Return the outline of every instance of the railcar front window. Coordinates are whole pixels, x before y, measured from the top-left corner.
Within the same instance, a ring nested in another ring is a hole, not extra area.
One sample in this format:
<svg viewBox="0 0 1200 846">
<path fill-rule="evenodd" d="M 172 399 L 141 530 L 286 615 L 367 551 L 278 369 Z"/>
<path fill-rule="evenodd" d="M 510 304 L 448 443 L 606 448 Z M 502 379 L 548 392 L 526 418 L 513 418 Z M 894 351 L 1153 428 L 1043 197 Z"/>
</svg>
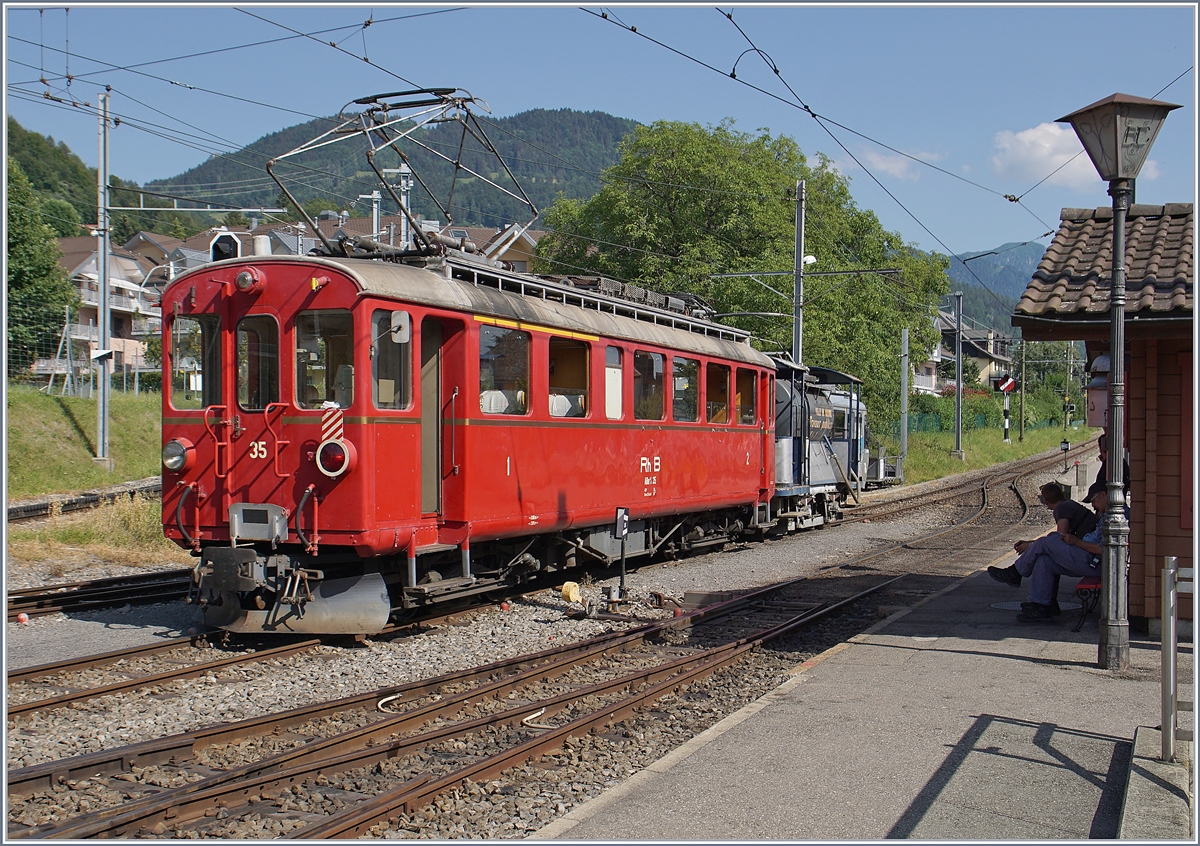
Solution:
<svg viewBox="0 0 1200 846">
<path fill-rule="evenodd" d="M 528 397 L 531 337 L 527 332 L 483 324 L 480 330 L 480 408 L 483 413 L 496 414 L 523 415 L 528 411 Z"/>
<path fill-rule="evenodd" d="M 238 402 L 243 410 L 262 410 L 270 403 L 279 401 L 278 327 L 273 318 L 265 315 L 255 315 L 243 319 L 238 325 L 236 342 Z"/>
<path fill-rule="evenodd" d="M 169 400 L 172 407 L 181 410 L 198 409 L 221 404 L 222 369 L 221 365 L 220 320 L 217 315 L 203 315 L 194 317 L 176 316 L 170 324 L 169 348 L 170 386 Z"/>
<path fill-rule="evenodd" d="M 706 397 L 707 421 L 711 423 L 725 423 L 729 422 L 728 410 L 729 406 L 729 386 L 730 370 L 729 366 L 709 363 L 706 367 Z"/>
<path fill-rule="evenodd" d="M 296 386 L 296 405 L 308 409 L 320 408 L 326 402 L 336 402 L 341 409 L 350 408 L 354 399 L 353 320 L 349 310 L 313 310 L 299 313 L 295 322 Z M 381 349 L 391 342 L 385 339 L 379 345 Z"/>
<path fill-rule="evenodd" d="M 637 351 L 634 355 L 634 418 L 641 420 L 662 420 L 664 411 L 664 358 L 663 354 Z"/>
<path fill-rule="evenodd" d="M 698 422 L 699 390 L 699 361 L 692 359 L 676 357 L 673 360 L 672 402 L 672 413 L 674 421 L 691 422 Z"/>
<path fill-rule="evenodd" d="M 374 312 L 372 319 L 372 337 L 374 341 L 374 353 L 372 357 L 372 376 L 373 398 L 375 407 L 382 409 L 405 409 L 411 406 L 411 342 L 395 343 L 390 329 L 392 312 L 379 310 Z"/>
<path fill-rule="evenodd" d="M 754 372 L 750 370 L 739 368 L 736 373 L 736 387 L 735 400 L 739 424 L 750 425 L 755 423 L 757 418 L 756 412 L 755 393 L 756 380 Z"/>
<path fill-rule="evenodd" d="M 578 341 L 552 336 L 549 340 L 548 373 L 549 381 L 549 412 L 552 417 L 583 417 L 588 413 L 590 405 L 588 396 L 589 344 Z"/>
</svg>

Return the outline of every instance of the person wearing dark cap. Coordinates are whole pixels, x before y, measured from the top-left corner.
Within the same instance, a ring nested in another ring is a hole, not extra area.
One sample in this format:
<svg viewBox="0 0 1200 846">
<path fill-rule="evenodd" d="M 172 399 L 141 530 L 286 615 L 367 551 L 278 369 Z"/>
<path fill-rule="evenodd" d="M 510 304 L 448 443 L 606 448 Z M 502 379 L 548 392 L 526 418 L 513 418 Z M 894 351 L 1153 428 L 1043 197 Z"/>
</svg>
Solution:
<svg viewBox="0 0 1200 846">
<path fill-rule="evenodd" d="M 1059 577 L 1063 575 L 1078 576 L 1094 576 L 1099 572 L 1102 544 L 1102 521 L 1098 519 L 1093 527 L 1081 537 L 1070 533 L 1062 535 L 1062 543 L 1073 552 L 1068 556 L 1039 556 L 1031 575 L 1029 601 L 1022 604 L 1022 611 L 1018 616 L 1019 620 L 1029 622 L 1049 620 L 1055 615 L 1057 606 L 1056 596 Z M 1092 505 L 1098 518 L 1104 513 L 1108 505 L 1108 494 L 1106 486 L 1098 482 L 1090 487 L 1084 501 Z"/>
<path fill-rule="evenodd" d="M 1014 549 L 1019 555 L 1015 563 L 1008 568 L 988 567 L 988 573 L 992 578 L 1015 587 L 1019 587 L 1023 577 L 1030 577 L 1039 556 L 1048 555 L 1061 559 L 1065 563 L 1072 555 L 1072 551 L 1062 542 L 1063 535 L 1070 534 L 1079 537 L 1090 531 L 1098 520 L 1098 515 L 1079 503 L 1066 498 L 1062 487 L 1054 481 L 1041 486 L 1039 497 L 1042 503 L 1052 510 L 1056 526 L 1055 530 L 1033 541 L 1021 540 L 1014 544 Z"/>
</svg>

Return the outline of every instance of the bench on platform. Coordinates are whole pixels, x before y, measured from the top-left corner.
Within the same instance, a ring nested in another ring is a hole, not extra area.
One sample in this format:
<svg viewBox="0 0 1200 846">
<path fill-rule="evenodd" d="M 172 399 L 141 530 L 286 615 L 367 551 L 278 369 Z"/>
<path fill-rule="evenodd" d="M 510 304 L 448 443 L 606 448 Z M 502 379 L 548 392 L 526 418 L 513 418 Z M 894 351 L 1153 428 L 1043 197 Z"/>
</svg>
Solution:
<svg viewBox="0 0 1200 846">
<path fill-rule="evenodd" d="M 1074 633 L 1080 631 L 1090 613 L 1095 610 L 1101 595 L 1102 586 L 1100 574 L 1083 576 L 1077 584 L 1074 591 L 1081 603 L 1081 611 L 1079 619 L 1073 629 Z"/>
</svg>

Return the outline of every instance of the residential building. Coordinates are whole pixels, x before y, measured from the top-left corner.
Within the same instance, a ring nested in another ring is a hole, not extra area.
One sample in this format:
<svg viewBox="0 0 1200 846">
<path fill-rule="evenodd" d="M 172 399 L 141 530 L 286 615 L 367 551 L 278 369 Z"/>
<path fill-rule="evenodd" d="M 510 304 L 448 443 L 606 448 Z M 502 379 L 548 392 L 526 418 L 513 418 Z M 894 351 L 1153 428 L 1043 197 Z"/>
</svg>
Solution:
<svg viewBox="0 0 1200 846">
<path fill-rule="evenodd" d="M 115 373 L 157 370 L 157 365 L 146 364 L 146 338 L 159 333 L 161 324 L 157 292 L 145 283 L 155 267 L 147 256 L 116 246 L 110 246 L 108 269 L 110 325 L 110 346 L 114 353 L 113 365 Z M 58 238 L 61 255 L 59 264 L 76 287 L 81 303 L 77 313 L 64 318 L 74 360 L 87 362 L 89 353 L 99 348 L 100 340 L 99 318 L 100 290 L 98 266 L 99 238 L 87 236 Z M 34 363 L 34 372 L 43 375 L 64 374 L 68 365 L 64 346 L 57 359 L 40 359 Z"/>
</svg>

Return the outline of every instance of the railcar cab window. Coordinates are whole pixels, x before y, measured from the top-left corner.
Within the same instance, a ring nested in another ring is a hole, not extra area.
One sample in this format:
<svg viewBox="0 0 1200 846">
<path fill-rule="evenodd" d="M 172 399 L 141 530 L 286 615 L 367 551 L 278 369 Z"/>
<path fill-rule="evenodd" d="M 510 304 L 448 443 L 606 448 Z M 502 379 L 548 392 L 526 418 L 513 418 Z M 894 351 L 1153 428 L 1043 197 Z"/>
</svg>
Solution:
<svg viewBox="0 0 1200 846">
<path fill-rule="evenodd" d="M 391 330 L 392 311 L 378 310 L 373 313 L 371 335 L 373 342 L 373 352 L 371 361 L 373 402 L 376 408 L 397 410 L 409 408 L 411 403 L 411 342 L 397 343 Z"/>
<path fill-rule="evenodd" d="M 741 368 L 736 371 L 735 400 L 738 415 L 737 422 L 743 425 L 753 425 L 757 420 L 755 394 L 756 379 L 753 371 Z"/>
<path fill-rule="evenodd" d="M 585 417 L 590 407 L 588 385 L 589 363 L 589 345 L 578 341 L 552 336 L 549 340 L 548 370 L 549 398 L 549 412 L 552 417 Z"/>
<path fill-rule="evenodd" d="M 686 422 L 695 422 L 699 420 L 699 362 L 693 359 L 678 357 L 673 357 L 672 405 L 672 416 L 675 421 Z"/>
<path fill-rule="evenodd" d="M 706 395 L 707 421 L 711 423 L 729 423 L 729 390 L 730 368 L 725 365 L 709 363 L 705 366 L 706 374 Z"/>
<path fill-rule="evenodd" d="M 847 436 L 847 413 L 843 410 L 834 410 L 831 436 L 835 439 L 845 439 Z"/>
<path fill-rule="evenodd" d="M 220 318 L 214 314 L 193 316 L 175 316 L 170 325 L 169 350 L 169 363 L 171 375 L 169 398 L 172 407 L 181 410 L 198 409 L 221 404 L 222 378 L 220 332 Z"/>
<path fill-rule="evenodd" d="M 634 351 L 634 418 L 640 420 L 662 420 L 664 413 L 664 355 L 657 353 Z"/>
<path fill-rule="evenodd" d="M 605 403 L 606 417 L 611 420 L 621 419 L 623 415 L 623 352 L 619 347 L 609 346 L 606 349 L 605 374 Z"/>
<path fill-rule="evenodd" d="M 279 401 L 278 327 L 273 317 L 268 315 L 254 315 L 243 318 L 238 324 L 236 338 L 236 363 L 238 404 L 244 411 L 263 410 L 268 404 Z"/>
<path fill-rule="evenodd" d="M 531 337 L 529 333 L 485 324 L 480 330 L 480 408 L 483 413 L 496 414 L 522 415 L 528 412 L 528 397 Z"/>
<path fill-rule="evenodd" d="M 295 323 L 295 401 L 298 408 L 311 409 L 320 408 L 324 402 L 335 402 L 344 410 L 352 405 L 354 397 L 354 382 L 352 316 L 348 310 L 313 310 L 299 313 Z"/>
</svg>

